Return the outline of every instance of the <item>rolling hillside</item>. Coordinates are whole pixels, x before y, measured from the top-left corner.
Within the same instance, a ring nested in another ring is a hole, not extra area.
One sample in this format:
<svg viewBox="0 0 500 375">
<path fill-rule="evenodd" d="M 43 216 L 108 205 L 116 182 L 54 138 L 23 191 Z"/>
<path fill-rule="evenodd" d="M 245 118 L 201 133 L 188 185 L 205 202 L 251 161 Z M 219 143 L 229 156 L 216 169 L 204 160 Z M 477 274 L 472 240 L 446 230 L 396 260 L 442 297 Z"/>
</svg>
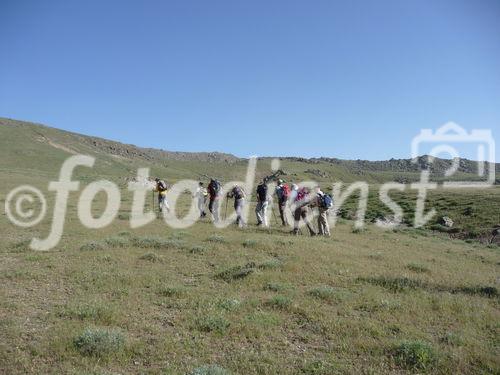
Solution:
<svg viewBox="0 0 500 375">
<path fill-rule="evenodd" d="M 31 123 L 0 118 L 0 175 L 6 187 L 14 188 L 13 182 L 19 179 L 37 181 L 55 180 L 58 176 L 60 166 L 69 155 L 80 153 L 95 156 L 97 160 L 94 168 L 80 168 L 75 171 L 75 176 L 83 181 L 91 181 L 104 178 L 112 180 L 125 188 L 128 180 L 136 176 L 137 168 L 151 167 L 151 176 L 160 176 L 170 183 L 183 179 L 198 179 L 206 181 L 212 176 L 224 181 L 244 179 L 248 161 L 229 154 L 214 152 L 193 153 L 185 152 L 173 152 L 139 147 L 94 137 L 86 136 Z M 378 185 L 385 182 L 394 181 L 408 184 L 419 180 L 421 168 L 426 167 L 426 158 L 421 156 L 416 164 L 408 159 L 382 161 L 342 160 L 331 158 L 319 158 L 281 157 L 280 161 L 284 179 L 290 182 L 313 180 L 321 184 L 324 190 L 329 191 L 334 182 L 351 183 L 357 181 L 365 181 L 371 185 L 367 215 L 369 222 L 392 214 L 380 201 L 378 197 Z M 428 204 L 437 209 L 437 216 L 425 227 L 447 233 L 454 237 L 488 241 L 493 228 L 500 223 L 500 189 L 497 187 L 480 191 L 468 190 L 429 191 Z M 405 210 L 404 224 L 412 225 L 417 191 L 408 189 L 402 194 L 394 193 L 393 197 Z M 461 159 L 459 171 L 454 178 L 475 181 L 475 162 Z M 265 157 L 258 160 L 256 178 L 259 179 L 270 174 L 272 157 Z M 350 219 L 354 217 L 358 197 L 354 195 L 346 203 L 340 213 L 343 218 Z M 435 178 L 438 182 L 451 161 L 438 158 L 434 168 Z M 440 225 L 440 219 L 444 216 L 451 217 L 457 225 L 451 230 Z M 500 170 L 500 163 L 495 167 Z"/>
<path fill-rule="evenodd" d="M 215 176 L 221 179 L 232 179 L 239 175 L 246 165 L 246 160 L 233 155 L 216 152 L 175 152 L 139 147 L 94 137 L 77 134 L 37 124 L 0 118 L 1 166 L 5 171 L 12 165 L 17 170 L 33 171 L 51 173 L 68 155 L 79 153 L 99 157 L 95 169 L 97 173 L 108 176 L 123 177 L 133 175 L 137 167 L 150 166 L 155 173 L 174 181 L 183 178 L 196 178 L 200 176 Z M 350 182 L 362 180 L 372 183 L 381 183 L 389 181 L 408 182 L 418 181 L 420 171 L 427 166 L 426 156 L 421 156 L 415 164 L 409 159 L 393 159 L 385 161 L 344 160 L 333 158 L 319 158 L 281 157 L 282 168 L 286 174 L 284 178 L 297 181 L 313 179 L 319 182 L 333 182 L 337 181 Z M 475 162 L 462 159 L 456 179 L 475 180 Z M 431 169 L 438 177 L 450 166 L 450 160 L 437 159 Z M 258 177 L 269 174 L 270 157 L 263 157 L 258 165 Z M 500 173 L 500 164 L 496 163 L 496 170 Z"/>
<path fill-rule="evenodd" d="M 498 351 L 500 317 L 498 279 L 500 257 L 498 240 L 490 241 L 492 228 L 500 222 L 500 187 L 476 190 L 439 190 L 431 192 L 427 203 L 439 212 L 427 227 L 418 229 L 410 227 L 417 194 L 409 189 L 390 195 L 405 210 L 404 226 L 395 230 L 383 230 L 370 223 L 391 214 L 378 198 L 379 183 L 398 178 L 416 179 L 418 171 L 406 161 L 370 162 L 318 159 L 282 158 L 282 167 L 289 182 L 315 178 L 326 190 L 332 182 L 365 179 L 371 184 L 367 215 L 369 222 L 363 230 L 352 229 L 357 197 L 350 198 L 339 212 L 341 218 L 329 237 L 292 236 L 273 219 L 271 229 L 256 228 L 252 209 L 248 227 L 242 230 L 232 226 L 219 231 L 205 218 L 186 230 L 174 230 L 159 219 L 134 230 L 129 225 L 132 195 L 125 187 L 126 178 L 134 176 L 138 167 L 151 167 L 152 173 L 173 182 L 185 178 L 219 177 L 225 180 L 243 178 L 247 161 L 221 153 L 177 153 L 141 148 L 28 123 L 0 119 L 0 201 L 3 207 L 7 193 L 16 186 L 28 183 L 47 193 L 47 183 L 57 178 L 61 164 L 70 154 L 81 153 L 97 156 L 95 168 L 76 168 L 74 177 L 84 184 L 103 178 L 116 181 L 122 189 L 119 216 L 103 229 L 87 229 L 78 219 L 78 191 L 70 194 L 62 239 L 56 247 L 45 252 L 31 250 L 28 245 L 33 237 L 45 238 L 51 229 L 51 215 L 32 228 L 21 228 L 8 221 L 4 211 L 0 219 L 0 374 L 123 374 L 256 375 L 415 374 L 498 374 L 500 370 Z M 259 177 L 270 173 L 270 157 L 258 162 Z M 103 211 L 106 201 L 98 194 L 91 209 L 97 214 Z M 191 197 L 188 193 L 179 202 L 179 211 L 186 212 Z M 452 228 L 439 225 L 439 218 L 445 215 L 455 221 Z M 467 161 L 463 163 L 462 175 L 472 178 Z M 53 194 L 47 194 L 49 207 L 53 207 Z"/>
</svg>

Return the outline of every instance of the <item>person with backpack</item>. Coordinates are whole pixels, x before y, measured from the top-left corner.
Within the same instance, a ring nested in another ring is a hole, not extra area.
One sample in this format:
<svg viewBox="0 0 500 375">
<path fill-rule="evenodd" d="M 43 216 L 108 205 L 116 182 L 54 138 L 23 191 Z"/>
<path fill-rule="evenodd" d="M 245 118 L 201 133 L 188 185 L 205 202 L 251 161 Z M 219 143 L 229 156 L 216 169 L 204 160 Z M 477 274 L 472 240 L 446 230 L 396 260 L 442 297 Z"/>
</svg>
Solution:
<svg viewBox="0 0 500 375">
<path fill-rule="evenodd" d="M 234 198 L 234 208 L 237 214 L 236 223 L 240 228 L 245 226 L 242 215 L 246 195 L 242 188 L 240 186 L 236 185 L 235 185 L 231 191 L 227 194 L 227 198 Z"/>
<path fill-rule="evenodd" d="M 294 228 L 292 232 L 293 234 L 297 235 L 300 233 L 299 224 L 301 219 L 303 220 L 307 227 L 311 236 L 316 236 L 317 234 L 314 229 L 311 223 L 307 220 L 307 215 L 309 211 L 309 206 L 312 202 L 310 195 L 309 189 L 307 187 L 303 187 L 294 191 L 296 191 L 294 202 L 295 206 L 294 217 Z"/>
<path fill-rule="evenodd" d="M 162 211 L 164 207 L 167 211 L 169 211 L 169 207 L 168 203 L 166 199 L 167 190 L 167 186 L 165 182 L 159 178 L 155 178 L 155 189 L 158 193 L 158 200 L 159 212 L 163 212 Z"/>
<path fill-rule="evenodd" d="M 285 211 L 288 201 L 290 197 L 291 193 L 289 186 L 281 179 L 279 179 L 277 185 L 275 192 L 278 200 L 278 204 L 279 212 L 282 223 L 283 226 L 287 226 L 288 222 Z"/>
<path fill-rule="evenodd" d="M 219 222 L 218 203 L 219 197 L 221 189 L 221 185 L 219 181 L 215 179 L 211 179 L 209 185 L 208 184 L 209 206 L 209 210 L 212 215 L 212 217 L 214 222 Z"/>
<path fill-rule="evenodd" d="M 206 215 L 205 209 L 206 201 L 208 194 L 207 189 L 204 188 L 204 184 L 203 182 L 199 182 L 198 187 L 195 194 L 194 195 L 195 198 L 197 198 L 198 208 L 200 212 L 200 218 L 204 218 Z"/>
<path fill-rule="evenodd" d="M 325 236 L 330 237 L 330 229 L 329 225 L 328 216 L 329 211 L 333 206 L 333 200 L 331 196 L 321 191 L 320 187 L 316 187 L 316 204 L 318 208 L 319 212 L 318 219 L 317 218 L 318 224 L 318 234 Z"/>
<path fill-rule="evenodd" d="M 256 215 L 257 219 L 257 226 L 263 225 L 264 227 L 268 227 L 267 213 L 268 203 L 269 203 L 268 192 L 267 181 L 263 180 L 257 187 L 256 194 L 257 192 L 257 204 L 255 210 Z"/>
</svg>

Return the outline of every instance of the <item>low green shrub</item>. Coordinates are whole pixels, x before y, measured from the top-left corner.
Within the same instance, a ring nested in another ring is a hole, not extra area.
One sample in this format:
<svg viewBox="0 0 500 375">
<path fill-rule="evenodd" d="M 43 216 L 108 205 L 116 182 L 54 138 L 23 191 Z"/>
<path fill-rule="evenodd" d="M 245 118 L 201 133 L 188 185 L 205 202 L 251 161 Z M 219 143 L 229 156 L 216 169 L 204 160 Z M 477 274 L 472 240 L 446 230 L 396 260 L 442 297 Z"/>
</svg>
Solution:
<svg viewBox="0 0 500 375">
<path fill-rule="evenodd" d="M 454 289 L 453 292 L 457 293 L 462 293 L 472 295 L 477 295 L 484 296 L 490 298 L 495 298 L 500 296 L 499 292 L 497 288 L 492 286 L 474 286 L 470 287 L 468 286 L 466 287 L 459 287 Z"/>
<path fill-rule="evenodd" d="M 290 308 L 292 303 L 292 301 L 289 297 L 281 295 L 278 295 L 273 297 L 266 301 L 266 305 L 280 310 L 286 310 Z"/>
<path fill-rule="evenodd" d="M 190 375 L 231 375 L 231 373 L 227 370 L 217 365 L 207 365 L 209 366 L 204 366 L 193 369 L 189 374 Z"/>
<path fill-rule="evenodd" d="M 265 290 L 276 292 L 278 292 L 286 289 L 286 287 L 284 284 L 272 282 L 269 282 L 265 284 L 263 288 Z"/>
<path fill-rule="evenodd" d="M 431 369 L 437 360 L 437 354 L 431 345 L 425 342 L 419 341 L 403 341 L 393 349 L 393 355 L 397 365 L 405 369 L 418 371 Z"/>
<path fill-rule="evenodd" d="M 165 297 L 180 297 L 185 294 L 185 289 L 181 287 L 161 286 L 158 290 L 158 294 Z"/>
<path fill-rule="evenodd" d="M 222 271 L 217 274 L 216 277 L 225 281 L 228 282 L 235 280 L 244 278 L 248 276 L 254 272 L 256 268 L 255 263 L 251 262 L 243 266 L 236 266 Z"/>
<path fill-rule="evenodd" d="M 81 334 L 74 338 L 73 342 L 74 346 L 82 355 L 100 357 L 106 356 L 112 353 L 123 349 L 125 342 L 125 337 L 120 331 L 100 328 L 86 328 Z"/>
<path fill-rule="evenodd" d="M 322 360 L 312 360 L 314 361 L 307 362 L 302 366 L 301 370 L 301 374 L 308 375 L 330 375 L 338 372 L 333 364 L 327 362 Z"/>
<path fill-rule="evenodd" d="M 89 251 L 104 250 L 105 248 L 104 244 L 100 243 L 102 242 L 94 241 L 90 241 L 92 242 L 88 242 L 82 245 L 80 248 L 81 251 Z"/>
<path fill-rule="evenodd" d="M 159 237 L 136 237 L 132 239 L 133 245 L 137 247 L 143 248 L 166 249 L 178 248 L 182 248 L 184 244 L 183 241 L 175 239 L 167 239 Z"/>
<path fill-rule="evenodd" d="M 203 246 L 197 245 L 195 245 L 190 248 L 189 252 L 193 254 L 202 254 L 206 252 L 207 250 L 207 248 Z"/>
<path fill-rule="evenodd" d="M 247 239 L 242 243 L 243 247 L 253 248 L 257 246 L 259 244 L 258 241 L 250 239 Z"/>
<path fill-rule="evenodd" d="M 237 308 L 241 305 L 241 302 L 237 299 L 226 299 L 218 302 L 217 306 L 227 311 L 231 311 L 236 309 Z"/>
<path fill-rule="evenodd" d="M 324 300 L 330 300 L 334 297 L 335 293 L 335 289 L 331 287 L 327 286 L 321 286 L 311 289 L 309 292 L 310 295 L 317 298 Z"/>
<path fill-rule="evenodd" d="M 393 278 L 391 277 L 382 276 L 378 277 L 361 277 L 356 280 L 383 287 L 394 292 L 400 292 L 412 289 L 422 288 L 423 286 L 422 282 L 418 280 L 410 279 L 406 277 L 397 277 Z"/>
<path fill-rule="evenodd" d="M 227 241 L 223 236 L 216 234 L 212 235 L 207 238 L 207 241 L 215 243 L 219 243 L 223 244 L 228 242 Z"/>
<path fill-rule="evenodd" d="M 226 331 L 230 324 L 228 320 L 222 316 L 218 315 L 208 315 L 200 317 L 196 320 L 196 326 L 200 331 L 205 332 L 214 332 L 222 334 Z"/>
<path fill-rule="evenodd" d="M 128 213 L 119 213 L 118 216 L 117 216 L 119 220 L 130 220 L 130 214 Z"/>
<path fill-rule="evenodd" d="M 280 268 L 283 266 L 283 262 L 280 259 L 274 258 L 259 264 L 258 268 L 261 269 L 275 269 Z"/>
<path fill-rule="evenodd" d="M 149 261 L 152 262 L 161 262 L 162 260 L 162 258 L 158 255 L 154 253 L 147 253 L 143 255 L 138 259 Z"/>
<path fill-rule="evenodd" d="M 415 263 L 410 263 L 405 267 L 408 269 L 414 272 L 419 273 L 429 273 L 430 271 L 426 266 L 421 264 Z"/>
<path fill-rule="evenodd" d="M 128 246 L 129 245 L 129 241 L 125 238 L 121 237 L 116 236 L 118 237 L 111 237 L 107 238 L 104 240 L 105 244 L 109 246 L 110 247 L 119 247 L 119 248 Z"/>
</svg>

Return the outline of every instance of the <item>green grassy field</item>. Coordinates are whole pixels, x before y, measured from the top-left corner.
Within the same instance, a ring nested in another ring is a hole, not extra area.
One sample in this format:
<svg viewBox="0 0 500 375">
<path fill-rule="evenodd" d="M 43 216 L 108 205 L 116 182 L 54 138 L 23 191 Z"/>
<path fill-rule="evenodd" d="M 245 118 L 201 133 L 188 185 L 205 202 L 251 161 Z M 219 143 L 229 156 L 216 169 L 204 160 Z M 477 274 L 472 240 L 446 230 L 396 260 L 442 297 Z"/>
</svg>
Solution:
<svg viewBox="0 0 500 375">
<path fill-rule="evenodd" d="M 244 179 L 245 162 L 227 166 L 193 161 L 167 161 L 168 166 L 136 160 L 119 159 L 78 143 L 73 138 L 65 143 L 62 134 L 51 130 L 48 134 L 54 143 L 99 156 L 94 169 L 79 168 L 74 176 L 85 184 L 102 177 L 113 180 L 122 187 L 122 204 L 118 219 L 102 230 L 89 230 L 81 225 L 77 216 L 78 193 L 71 193 L 63 238 L 57 247 L 45 253 L 28 249 L 29 238 L 48 235 L 51 223 L 48 217 L 31 230 L 15 227 L 3 213 L 0 219 L 0 283 L 0 374 L 398 374 L 404 373 L 467 374 L 496 374 L 500 373 L 499 245 L 483 243 L 481 235 L 499 222 L 500 189 L 461 191 L 435 191 L 427 203 L 438 208 L 438 216 L 449 215 L 460 230 L 454 234 L 431 230 L 433 223 L 422 229 L 403 228 L 386 232 L 369 223 L 364 231 L 353 231 L 352 213 L 354 200 L 347 202 L 331 238 L 291 236 L 286 228 L 256 229 L 254 216 L 245 231 L 232 226 L 218 231 L 207 219 L 186 230 L 172 230 L 160 220 L 133 231 L 128 224 L 132 194 L 125 189 L 125 177 L 134 176 L 137 166 L 151 166 L 154 173 L 175 181 L 197 173 L 218 174 L 226 178 Z M 0 175 L 0 203 L 4 204 L 6 193 L 19 184 L 30 184 L 46 192 L 48 181 L 56 179 L 60 165 L 70 152 L 46 143 L 31 140 L 25 131 L 0 125 L 2 136 Z M 371 220 L 386 213 L 376 199 L 378 179 L 369 180 L 371 194 L 367 216 Z M 407 222 L 416 197 L 410 191 L 393 196 L 405 209 Z M 285 161 L 284 166 L 295 179 L 306 177 L 304 164 Z M 350 183 L 357 176 L 332 166 L 327 172 Z M 93 208 L 96 214 L 102 211 L 105 201 L 98 195 Z M 269 173 L 269 160 L 259 164 L 258 175 Z M 188 196 L 184 196 L 178 210 L 186 211 Z M 48 195 L 49 207 L 53 206 L 53 196 Z"/>
</svg>

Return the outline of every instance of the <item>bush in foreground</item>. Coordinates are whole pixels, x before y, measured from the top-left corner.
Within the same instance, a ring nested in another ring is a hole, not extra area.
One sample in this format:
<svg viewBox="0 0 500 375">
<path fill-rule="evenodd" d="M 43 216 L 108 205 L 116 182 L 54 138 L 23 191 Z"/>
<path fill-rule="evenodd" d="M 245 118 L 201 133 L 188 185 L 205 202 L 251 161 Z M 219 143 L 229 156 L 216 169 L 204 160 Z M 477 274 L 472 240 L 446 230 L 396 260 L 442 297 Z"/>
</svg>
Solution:
<svg viewBox="0 0 500 375">
<path fill-rule="evenodd" d="M 402 292 L 407 290 L 421 288 L 425 286 L 420 280 L 411 279 L 406 277 L 396 277 L 381 276 L 377 277 L 361 277 L 356 280 L 383 287 L 393 292 Z"/>
<path fill-rule="evenodd" d="M 236 309 L 241 305 L 241 301 L 237 300 L 239 299 L 227 299 L 219 301 L 217 305 L 218 307 L 227 311 L 231 311 Z"/>
<path fill-rule="evenodd" d="M 124 335 L 120 332 L 121 331 L 97 328 L 86 328 L 80 335 L 74 338 L 73 343 L 76 349 L 83 355 L 89 356 L 102 357 L 121 350 L 123 349 L 125 341 Z"/>
<path fill-rule="evenodd" d="M 230 375 L 231 373 L 227 370 L 219 366 L 215 365 L 211 365 L 207 366 L 203 366 L 195 369 L 188 374 L 190 375 Z"/>
<path fill-rule="evenodd" d="M 216 234 L 212 235 L 207 238 L 207 241 L 214 243 L 219 243 L 223 244 L 228 242 L 227 241 L 223 236 Z"/>
<path fill-rule="evenodd" d="M 292 303 L 291 299 L 285 296 L 281 295 L 278 295 L 271 298 L 267 301 L 266 300 L 266 305 L 276 309 L 283 310 L 287 310 L 291 307 Z"/>
<path fill-rule="evenodd" d="M 223 280 L 227 282 L 244 278 L 248 276 L 254 272 L 256 268 L 256 264 L 254 262 L 250 262 L 242 266 L 237 266 L 229 268 L 218 273 L 215 277 Z"/>
<path fill-rule="evenodd" d="M 206 247 L 198 245 L 194 245 L 196 246 L 192 246 L 189 251 L 192 254 L 202 254 L 206 252 L 207 251 Z"/>
<path fill-rule="evenodd" d="M 96 241 L 90 241 L 92 242 L 88 242 L 82 245 L 80 248 L 81 251 L 89 251 L 104 250 L 105 246 L 101 243 Z"/>
<path fill-rule="evenodd" d="M 160 295 L 166 297 L 179 297 L 184 296 L 185 292 L 184 288 L 178 287 L 167 286 L 163 286 L 159 288 L 158 293 Z"/>
<path fill-rule="evenodd" d="M 275 282 L 269 282 L 264 285 L 263 289 L 269 291 L 277 292 L 282 291 L 286 289 L 286 287 L 284 284 Z"/>
<path fill-rule="evenodd" d="M 305 363 L 301 369 L 301 373 L 307 375 L 329 375 L 335 373 L 337 373 L 333 364 L 326 362 L 322 360 L 313 360 L 313 361 Z"/>
<path fill-rule="evenodd" d="M 129 245 L 129 243 L 127 239 L 122 237 L 117 236 L 115 237 L 109 237 L 104 240 L 105 243 L 110 247 L 116 247 L 120 248 L 125 247 Z"/>
<path fill-rule="evenodd" d="M 436 352 L 430 344 L 420 341 L 402 341 L 394 350 L 394 354 L 393 354 L 396 364 L 401 367 L 410 370 L 427 370 L 433 367 L 437 358 Z"/>
<path fill-rule="evenodd" d="M 327 286 L 320 286 L 310 290 L 309 293 L 311 296 L 324 300 L 329 300 L 333 298 L 335 293 L 335 292 L 334 288 Z"/>
<path fill-rule="evenodd" d="M 415 263 L 410 263 L 405 267 L 408 269 L 414 272 L 419 273 L 429 273 L 430 271 L 426 266 L 421 264 Z"/>
<path fill-rule="evenodd" d="M 271 259 L 264 262 L 258 265 L 258 268 L 264 270 L 269 270 L 281 268 L 283 266 L 283 262 L 279 259 L 275 258 L 276 259 Z"/>
<path fill-rule="evenodd" d="M 163 261 L 162 260 L 162 258 L 158 255 L 154 253 L 147 253 L 143 255 L 138 259 L 149 261 L 154 263 Z"/>
<path fill-rule="evenodd" d="M 221 316 L 216 315 L 214 316 L 205 316 L 201 317 L 196 320 L 196 325 L 199 330 L 203 332 L 216 332 L 221 334 L 224 333 L 230 324 L 228 320 Z"/>
<path fill-rule="evenodd" d="M 133 245 L 140 248 L 159 249 L 178 249 L 183 247 L 184 245 L 181 240 L 173 239 L 167 239 L 159 237 L 136 237 L 132 239 Z"/>
</svg>

